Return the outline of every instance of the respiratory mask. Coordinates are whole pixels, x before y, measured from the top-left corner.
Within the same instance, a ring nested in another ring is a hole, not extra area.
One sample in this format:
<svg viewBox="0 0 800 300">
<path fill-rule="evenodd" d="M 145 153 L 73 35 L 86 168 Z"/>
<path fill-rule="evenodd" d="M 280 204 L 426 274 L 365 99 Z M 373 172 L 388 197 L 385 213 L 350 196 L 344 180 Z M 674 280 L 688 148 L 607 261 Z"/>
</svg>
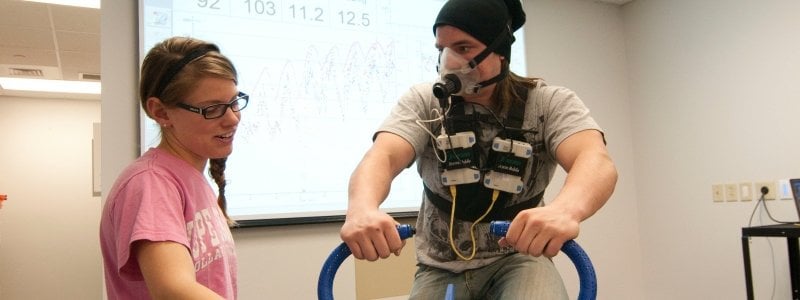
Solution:
<svg viewBox="0 0 800 300">
<path fill-rule="evenodd" d="M 446 98 L 452 95 L 462 96 L 470 94 L 474 94 L 483 86 L 480 81 L 480 74 L 476 67 L 481 61 L 468 60 L 449 48 L 444 48 L 440 54 L 437 68 L 439 75 L 439 81 L 434 84 L 433 88 L 433 92 L 436 97 L 440 99 Z"/>
</svg>

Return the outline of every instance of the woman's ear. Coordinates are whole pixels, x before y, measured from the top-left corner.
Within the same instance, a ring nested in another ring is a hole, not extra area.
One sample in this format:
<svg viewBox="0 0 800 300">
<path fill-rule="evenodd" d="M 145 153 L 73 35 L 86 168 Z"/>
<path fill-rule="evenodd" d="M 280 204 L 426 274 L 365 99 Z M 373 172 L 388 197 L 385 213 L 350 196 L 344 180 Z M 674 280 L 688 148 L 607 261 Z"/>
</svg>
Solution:
<svg viewBox="0 0 800 300">
<path fill-rule="evenodd" d="M 169 126 L 170 119 L 167 112 L 166 107 L 160 99 L 156 97 L 151 97 L 146 100 L 146 106 L 148 115 L 153 118 L 156 123 L 163 127 Z"/>
</svg>

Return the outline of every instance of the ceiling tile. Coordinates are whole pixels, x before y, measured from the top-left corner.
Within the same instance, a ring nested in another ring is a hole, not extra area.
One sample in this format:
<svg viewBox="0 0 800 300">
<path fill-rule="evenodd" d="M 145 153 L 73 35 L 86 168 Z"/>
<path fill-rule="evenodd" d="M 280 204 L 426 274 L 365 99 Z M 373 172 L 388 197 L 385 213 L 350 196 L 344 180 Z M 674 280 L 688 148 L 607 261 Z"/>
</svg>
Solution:
<svg viewBox="0 0 800 300">
<path fill-rule="evenodd" d="M 62 51 L 60 54 L 63 71 L 65 74 L 72 71 L 79 72 L 99 74 L 100 72 L 100 54 L 96 52 L 94 53 L 67 51 Z"/>
<path fill-rule="evenodd" d="M 55 46 L 52 33 L 49 29 L 34 28 L 26 27 L 12 27 L 4 25 L 0 27 L 0 46 L 5 47 L 14 47 L 35 49 L 54 50 Z"/>
<path fill-rule="evenodd" d="M 92 53 L 100 53 L 100 39 L 99 34 L 82 33 L 74 32 L 57 31 L 56 36 L 58 43 L 58 47 L 60 51 L 82 51 Z"/>
<path fill-rule="evenodd" d="M 53 5 L 51 7 L 54 30 L 59 31 L 69 31 L 87 33 L 98 33 L 100 30 L 100 20 L 101 18 L 99 9 L 84 8 L 76 7 Z"/>
<path fill-rule="evenodd" d="M 59 64 L 54 50 L 43 50 L 26 48 L 4 47 L 0 47 L 0 64 L 13 65 L 32 65 L 55 66 Z"/>
<path fill-rule="evenodd" d="M 8 25 L 18 27 L 43 28 L 47 29 L 51 28 L 46 4 L 27 2 L 19 1 L 14 1 L 0 0 L 0 25 Z"/>
</svg>

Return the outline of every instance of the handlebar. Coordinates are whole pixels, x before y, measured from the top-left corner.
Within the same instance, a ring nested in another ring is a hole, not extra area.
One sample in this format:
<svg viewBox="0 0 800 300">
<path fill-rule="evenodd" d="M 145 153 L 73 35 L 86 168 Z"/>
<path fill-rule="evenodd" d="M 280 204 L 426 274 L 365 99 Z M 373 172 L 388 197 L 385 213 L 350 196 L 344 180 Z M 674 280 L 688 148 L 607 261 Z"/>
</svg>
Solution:
<svg viewBox="0 0 800 300">
<path fill-rule="evenodd" d="M 578 300 L 591 300 L 596 299 L 597 287 L 597 281 L 595 271 L 590 259 L 583 249 L 573 240 L 567 240 L 562 246 L 561 251 L 567 255 L 576 267 L 578 273 L 580 284 L 580 288 Z M 509 221 L 492 221 L 490 224 L 490 234 L 497 236 L 505 236 L 510 225 Z"/>
<path fill-rule="evenodd" d="M 569 240 L 563 244 L 561 251 L 565 253 L 571 260 L 576 267 L 579 276 L 580 284 L 580 291 L 578 296 L 578 300 L 592 300 L 596 299 L 597 287 L 597 283 L 595 271 L 591 262 L 588 256 L 582 248 L 573 240 Z M 352 253 L 345 243 L 341 243 L 328 257 L 323 265 L 318 282 L 318 287 L 317 292 L 319 300 L 333 300 L 333 283 L 336 272 L 346 258 Z M 510 224 L 508 221 L 492 221 L 490 224 L 490 233 L 496 236 L 505 236 Z M 398 232 L 401 239 L 407 239 L 415 234 L 415 230 L 411 225 L 405 224 L 397 225 Z M 452 299 L 452 284 L 448 288 L 448 299 Z"/>
</svg>

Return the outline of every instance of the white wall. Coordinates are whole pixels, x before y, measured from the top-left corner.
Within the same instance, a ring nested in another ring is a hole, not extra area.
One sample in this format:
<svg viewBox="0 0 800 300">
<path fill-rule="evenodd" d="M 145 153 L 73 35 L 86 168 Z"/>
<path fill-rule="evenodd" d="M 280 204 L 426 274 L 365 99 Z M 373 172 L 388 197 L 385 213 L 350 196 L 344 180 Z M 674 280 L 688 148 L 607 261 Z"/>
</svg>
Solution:
<svg viewBox="0 0 800 300">
<path fill-rule="evenodd" d="M 579 93 L 607 134 L 608 146 L 621 174 L 613 199 L 597 214 L 583 224 L 578 240 L 594 260 L 600 282 L 599 299 L 744 299 L 744 283 L 739 228 L 746 225 L 755 202 L 711 203 L 710 184 L 798 177 L 800 162 L 789 155 L 799 142 L 789 133 L 800 128 L 793 113 L 799 110 L 800 45 L 795 36 L 800 26 L 799 2 L 788 0 L 755 1 L 739 0 L 637 0 L 620 7 L 583 0 L 525 0 L 528 74 L 543 77 L 551 84 L 567 86 Z M 6 113 L 0 120 L 0 166 L 0 191 L 11 198 L 0 212 L 0 297 L 4 299 L 58 298 L 49 292 L 86 299 L 101 293 L 99 252 L 96 239 L 99 210 L 99 199 L 91 197 L 91 123 L 99 121 L 81 104 L 60 110 L 60 101 L 47 100 L 21 105 L 19 100 L 0 98 L 0 109 Z M 240 262 L 240 293 L 243 299 L 315 299 L 317 275 L 326 256 L 339 242 L 339 223 L 240 229 L 234 231 Z M 136 98 L 137 56 L 136 3 L 104 0 L 102 19 L 102 162 L 103 189 L 105 193 L 121 169 L 138 155 L 138 106 Z M 753 239 L 752 246 L 757 298 L 768 298 L 772 290 L 771 250 L 765 239 Z M 785 241 L 772 240 L 777 275 L 776 299 L 788 299 Z M 335 292 L 338 299 L 355 299 L 353 264 L 348 260 L 337 276 Z M 793 220 L 791 201 L 770 201 L 771 213 L 779 219 Z M 572 293 L 577 288 L 569 263 L 561 255 L 556 260 Z M 75 110 L 81 111 L 86 137 L 80 127 L 58 117 Z M 66 158 L 56 156 L 67 152 L 73 145 L 77 150 Z M 547 200 L 557 191 L 551 187 Z"/>
<path fill-rule="evenodd" d="M 636 175 L 634 170 L 630 106 L 629 101 L 622 18 L 619 6 L 588 1 L 567 0 L 537 0 L 524 2 L 528 16 L 525 30 L 527 47 L 528 75 L 545 78 L 549 84 L 565 86 L 575 91 L 590 109 L 593 116 L 605 131 L 609 151 L 618 169 L 619 177 L 615 192 L 607 204 L 594 216 L 583 223 L 577 240 L 590 256 L 596 269 L 599 284 L 598 299 L 643 299 L 641 274 L 642 258 L 639 242 L 637 201 L 635 197 Z M 578 282 L 567 274 L 574 271 L 565 256 L 558 256 L 556 261 L 572 296 L 576 295 Z M 558 172 L 556 179 L 547 192 L 545 200 L 552 199 L 563 181 L 563 172 Z"/>
<path fill-rule="evenodd" d="M 0 212 L 0 299 L 93 299 L 102 291 L 100 255 L 97 228 L 100 212 L 100 198 L 93 197 L 91 171 L 93 123 L 100 121 L 100 105 L 98 101 L 23 98 L 3 96 L 0 100 L 0 161 L 0 194 L 7 194 L 8 198 Z"/>
<path fill-rule="evenodd" d="M 800 177 L 800 162 L 797 158 L 800 102 L 800 40 L 796 37 L 800 29 L 800 2 L 792 0 L 751 1 L 747 0 L 677 0 L 661 1 L 637 0 L 623 7 L 627 43 L 630 95 L 632 105 L 636 190 L 639 207 L 639 225 L 643 257 L 646 299 L 745 299 L 745 287 L 740 239 L 741 227 L 746 226 L 756 202 L 712 203 L 711 184 Z M 770 246 L 765 238 L 754 238 L 751 243 L 757 299 L 770 299 L 773 279 Z M 778 279 L 774 299 L 790 299 L 785 240 L 775 239 L 772 243 Z M 769 201 L 771 214 L 779 219 L 793 221 L 797 219 L 791 201 Z"/>
</svg>

